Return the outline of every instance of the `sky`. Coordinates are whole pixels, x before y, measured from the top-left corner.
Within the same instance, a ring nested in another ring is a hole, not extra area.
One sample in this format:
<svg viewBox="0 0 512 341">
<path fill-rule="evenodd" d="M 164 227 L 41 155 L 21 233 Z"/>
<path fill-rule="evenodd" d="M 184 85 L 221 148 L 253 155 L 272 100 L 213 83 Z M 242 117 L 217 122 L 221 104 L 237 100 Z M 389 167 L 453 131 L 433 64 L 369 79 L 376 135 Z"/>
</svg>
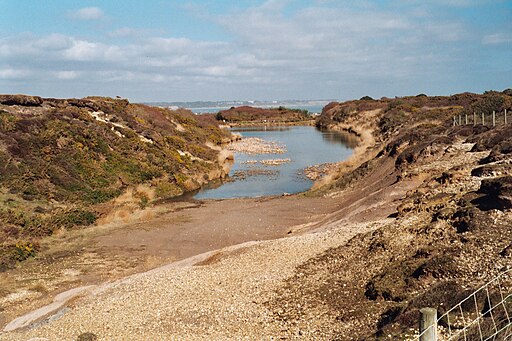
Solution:
<svg viewBox="0 0 512 341">
<path fill-rule="evenodd" d="M 70 1 L 66 0 L 0 0 L 0 93 L 20 93 L 50 97 L 120 96 L 135 101 L 257 100 L 326 99 L 348 100 L 368 95 L 375 98 L 424 94 L 433 95 L 448 95 L 466 91 L 480 93 L 487 90 L 502 90 L 512 87 L 512 0 L 364 0 L 360 1 L 328 0 L 213 1 L 133 0 Z"/>
</svg>

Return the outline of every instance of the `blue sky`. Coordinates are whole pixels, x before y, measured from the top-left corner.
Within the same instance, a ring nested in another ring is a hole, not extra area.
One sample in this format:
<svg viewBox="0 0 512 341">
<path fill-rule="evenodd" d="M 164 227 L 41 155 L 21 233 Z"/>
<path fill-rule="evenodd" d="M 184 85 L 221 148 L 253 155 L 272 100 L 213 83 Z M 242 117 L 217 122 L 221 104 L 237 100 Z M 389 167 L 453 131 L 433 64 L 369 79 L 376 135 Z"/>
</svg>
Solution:
<svg viewBox="0 0 512 341">
<path fill-rule="evenodd" d="M 439 0 L 425 1 L 414 0 L 348 1 L 339 0 L 283 1 L 202 1 L 126 0 L 122 1 L 0 0 L 0 93 L 24 93 L 50 97 L 82 97 L 90 95 L 121 96 L 134 101 L 174 101 L 252 99 L 267 100 L 290 99 L 351 99 L 369 95 L 376 98 L 419 94 L 446 95 L 465 91 L 480 92 L 491 89 L 500 90 L 512 87 L 512 1 Z"/>
</svg>

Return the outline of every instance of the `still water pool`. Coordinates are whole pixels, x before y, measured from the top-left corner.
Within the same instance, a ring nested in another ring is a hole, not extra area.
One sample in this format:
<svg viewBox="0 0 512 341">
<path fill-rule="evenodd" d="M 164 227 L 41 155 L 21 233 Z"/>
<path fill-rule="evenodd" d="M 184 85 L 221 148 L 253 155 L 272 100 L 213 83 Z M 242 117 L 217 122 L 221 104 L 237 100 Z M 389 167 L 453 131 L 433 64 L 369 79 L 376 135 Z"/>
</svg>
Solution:
<svg viewBox="0 0 512 341">
<path fill-rule="evenodd" d="M 217 199 L 251 197 L 255 197 L 288 193 L 296 193 L 306 191 L 312 186 L 313 182 L 304 175 L 303 171 L 306 167 L 326 163 L 339 162 L 348 158 L 352 153 L 355 141 L 340 133 L 329 131 L 321 131 L 314 127 L 306 126 L 293 126 L 289 127 L 254 127 L 232 128 L 233 132 L 240 133 L 244 138 L 255 137 L 284 146 L 287 151 L 283 154 L 255 154 L 235 153 L 235 163 L 230 172 L 231 179 L 214 183 L 202 189 L 195 195 L 195 199 Z M 264 165 L 258 161 L 270 159 L 290 159 L 290 161 L 277 165 Z"/>
</svg>

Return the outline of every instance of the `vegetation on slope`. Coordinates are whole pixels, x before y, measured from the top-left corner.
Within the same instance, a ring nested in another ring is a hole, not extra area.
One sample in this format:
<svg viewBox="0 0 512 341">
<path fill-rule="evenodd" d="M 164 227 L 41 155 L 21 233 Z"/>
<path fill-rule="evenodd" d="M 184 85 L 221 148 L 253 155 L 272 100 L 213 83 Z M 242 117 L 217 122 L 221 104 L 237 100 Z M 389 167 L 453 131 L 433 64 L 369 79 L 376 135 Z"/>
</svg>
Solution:
<svg viewBox="0 0 512 341">
<path fill-rule="evenodd" d="M 482 125 L 465 124 L 453 126 L 453 117 L 481 111 L 488 114 L 512 109 L 512 96 L 506 92 L 489 92 L 482 95 L 463 94 L 446 97 L 412 97 L 391 99 L 354 101 L 328 104 L 318 122 L 320 126 L 353 130 L 370 129 L 376 138 L 367 151 L 366 158 L 338 177 L 328 188 L 349 193 L 355 192 L 392 194 L 400 187 L 418 184 L 397 202 L 396 212 L 389 216 L 390 220 L 377 230 L 357 236 L 346 245 L 328 251 L 304 264 L 289 281 L 289 285 L 275 296 L 280 297 L 273 304 L 279 308 L 284 300 L 289 304 L 284 318 L 291 321 L 302 321 L 308 312 L 326 306 L 334 319 L 329 327 L 334 339 L 404 339 L 417 329 L 420 308 L 435 307 L 441 314 L 498 273 L 510 268 L 512 257 L 512 124 Z M 474 313 L 474 305 L 467 304 L 465 313 Z M 490 292 L 496 300 L 500 292 Z M 478 303 L 483 310 L 486 302 Z"/>
<path fill-rule="evenodd" d="M 308 121 L 311 121 L 312 119 L 307 110 L 295 109 L 290 109 L 282 107 L 274 108 L 259 108 L 247 106 L 241 106 L 239 107 L 233 107 L 227 110 L 220 111 L 216 116 L 217 120 L 233 124 L 273 124 L 296 123 Z"/>
<path fill-rule="evenodd" d="M 38 97 L 15 95 L 0 95 L 0 217 L 0 270 L 4 270 L 33 255 L 37 247 L 37 238 L 51 234 L 58 229 L 89 225 L 111 208 L 108 202 L 124 193 L 127 189 L 142 185 L 147 189 L 135 191 L 133 196 L 140 206 L 146 205 L 153 199 L 171 197 L 196 188 L 206 181 L 225 175 L 217 148 L 212 148 L 230 139 L 229 132 L 219 129 L 215 121 L 197 116 L 186 110 L 171 111 L 166 109 L 137 104 L 130 104 L 127 100 L 93 97 L 82 99 L 43 99 Z"/>
</svg>

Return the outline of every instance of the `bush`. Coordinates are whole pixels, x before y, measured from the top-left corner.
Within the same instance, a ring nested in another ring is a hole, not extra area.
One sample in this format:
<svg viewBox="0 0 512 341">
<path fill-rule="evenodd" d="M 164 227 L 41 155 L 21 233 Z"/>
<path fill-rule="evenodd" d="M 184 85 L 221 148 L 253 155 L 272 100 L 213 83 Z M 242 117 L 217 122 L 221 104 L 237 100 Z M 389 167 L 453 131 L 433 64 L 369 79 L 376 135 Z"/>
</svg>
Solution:
<svg viewBox="0 0 512 341">
<path fill-rule="evenodd" d="M 490 114 L 494 111 L 498 112 L 503 110 L 503 106 L 505 102 L 504 98 L 500 95 L 493 92 L 494 93 L 489 93 L 475 103 L 470 106 L 470 112 L 475 112 L 478 114 Z"/>
<path fill-rule="evenodd" d="M 163 199 L 173 197 L 182 194 L 183 192 L 175 183 L 168 181 L 162 181 L 157 184 L 155 193 L 157 197 Z"/>
<path fill-rule="evenodd" d="M 361 100 L 369 100 L 373 101 L 374 99 L 372 97 L 368 96 L 364 96 L 359 99 Z"/>
<path fill-rule="evenodd" d="M 90 211 L 85 209 L 80 209 L 75 209 L 64 211 L 58 213 L 49 220 L 49 224 L 58 227 L 71 228 L 77 226 L 88 226 L 94 223 L 97 218 L 96 214 Z"/>
<path fill-rule="evenodd" d="M 17 261 L 23 261 L 35 255 L 36 251 L 35 245 L 29 242 L 19 242 L 15 244 L 14 251 L 14 259 Z"/>
</svg>

